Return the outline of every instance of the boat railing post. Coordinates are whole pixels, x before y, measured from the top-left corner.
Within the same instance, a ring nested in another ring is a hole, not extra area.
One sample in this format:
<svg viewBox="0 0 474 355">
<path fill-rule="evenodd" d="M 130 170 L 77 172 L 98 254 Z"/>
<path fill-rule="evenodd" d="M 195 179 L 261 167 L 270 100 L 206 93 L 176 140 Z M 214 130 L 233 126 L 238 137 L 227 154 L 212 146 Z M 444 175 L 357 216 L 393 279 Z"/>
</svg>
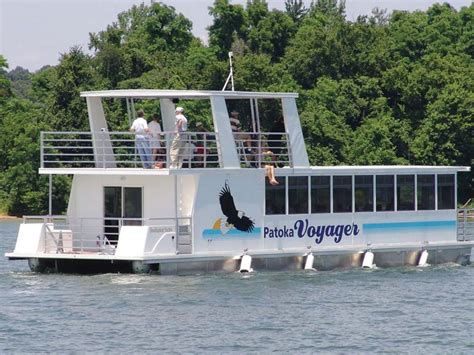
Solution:
<svg viewBox="0 0 474 355">
<path fill-rule="evenodd" d="M 49 204 L 48 213 L 51 217 L 52 213 L 52 174 L 49 174 Z"/>
<path fill-rule="evenodd" d="M 101 128 L 100 137 L 100 141 L 102 153 L 102 166 L 104 170 L 106 166 L 105 157 L 105 146 L 104 142 L 105 136 L 105 128 Z"/>
<path fill-rule="evenodd" d="M 203 147 L 204 145 L 203 153 L 203 157 L 202 157 L 204 165 L 203 165 L 206 169 L 207 165 L 207 135 L 205 134 L 203 134 Z M 218 160 L 220 160 L 219 157 Z"/>
<path fill-rule="evenodd" d="M 43 168 L 44 168 L 44 137 L 44 133 L 42 130 L 40 133 L 40 167 Z"/>
<path fill-rule="evenodd" d="M 134 137 L 134 156 L 133 158 L 134 166 L 136 169 L 138 165 L 137 162 L 137 150 L 136 141 L 136 137 Z"/>
<path fill-rule="evenodd" d="M 261 168 L 262 166 L 261 161 L 262 163 L 262 149 L 261 138 L 261 134 L 259 131 L 258 136 L 258 167 Z"/>
<path fill-rule="evenodd" d="M 171 161 L 170 156 L 170 147 L 172 140 L 169 138 L 171 138 L 171 134 L 170 132 L 166 132 L 166 165 L 169 169 Z"/>
<path fill-rule="evenodd" d="M 466 230 L 467 222 L 467 218 L 468 212 L 467 214 L 467 209 L 463 209 L 462 211 L 463 215 L 463 229 L 462 233 L 463 237 L 463 241 L 466 241 Z"/>
</svg>

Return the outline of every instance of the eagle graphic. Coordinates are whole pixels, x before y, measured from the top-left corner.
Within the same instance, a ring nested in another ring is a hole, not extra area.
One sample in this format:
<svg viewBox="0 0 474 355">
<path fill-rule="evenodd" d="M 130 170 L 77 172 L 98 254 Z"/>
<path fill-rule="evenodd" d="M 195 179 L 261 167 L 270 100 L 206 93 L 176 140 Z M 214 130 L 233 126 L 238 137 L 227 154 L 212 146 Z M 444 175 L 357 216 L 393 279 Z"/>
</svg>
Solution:
<svg viewBox="0 0 474 355">
<path fill-rule="evenodd" d="M 219 199 L 221 207 L 223 214 L 227 217 L 226 222 L 231 225 L 232 225 L 238 230 L 243 231 L 249 233 L 253 231 L 254 227 L 254 222 L 244 214 L 244 212 L 236 209 L 234 202 L 234 200 L 227 182 L 226 182 L 219 195 Z"/>
</svg>

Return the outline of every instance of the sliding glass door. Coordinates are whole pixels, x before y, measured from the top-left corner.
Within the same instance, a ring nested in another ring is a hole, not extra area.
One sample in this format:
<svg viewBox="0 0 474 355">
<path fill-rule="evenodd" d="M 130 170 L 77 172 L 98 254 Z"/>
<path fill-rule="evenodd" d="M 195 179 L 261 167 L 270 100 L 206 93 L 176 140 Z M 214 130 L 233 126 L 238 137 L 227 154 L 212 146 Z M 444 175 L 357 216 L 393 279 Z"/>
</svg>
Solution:
<svg viewBox="0 0 474 355">
<path fill-rule="evenodd" d="M 108 240 L 116 244 L 119 235 L 120 225 L 141 225 L 142 221 L 137 219 L 141 219 L 143 216 L 143 189 L 140 187 L 125 187 L 117 186 L 107 187 L 104 187 L 104 233 Z"/>
</svg>

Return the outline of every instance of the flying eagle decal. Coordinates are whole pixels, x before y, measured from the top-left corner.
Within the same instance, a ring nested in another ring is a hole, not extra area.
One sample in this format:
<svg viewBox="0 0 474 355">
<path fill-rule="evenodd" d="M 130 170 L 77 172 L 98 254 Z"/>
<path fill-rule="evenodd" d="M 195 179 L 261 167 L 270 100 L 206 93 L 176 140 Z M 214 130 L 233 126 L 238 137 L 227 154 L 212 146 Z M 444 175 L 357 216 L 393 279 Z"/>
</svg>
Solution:
<svg viewBox="0 0 474 355">
<path fill-rule="evenodd" d="M 253 231 L 255 226 L 253 221 L 245 215 L 246 214 L 242 211 L 237 210 L 235 205 L 234 200 L 227 182 L 226 182 L 219 195 L 219 200 L 222 212 L 227 217 L 226 221 L 228 225 L 231 225 L 237 229 L 237 230 L 249 233 Z"/>
</svg>

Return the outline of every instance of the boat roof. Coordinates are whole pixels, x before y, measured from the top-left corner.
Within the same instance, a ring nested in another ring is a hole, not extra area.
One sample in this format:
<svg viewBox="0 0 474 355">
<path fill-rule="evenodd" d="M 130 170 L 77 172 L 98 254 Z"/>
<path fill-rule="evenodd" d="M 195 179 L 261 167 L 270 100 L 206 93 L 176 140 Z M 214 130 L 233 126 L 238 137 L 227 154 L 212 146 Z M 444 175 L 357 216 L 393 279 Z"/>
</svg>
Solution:
<svg viewBox="0 0 474 355">
<path fill-rule="evenodd" d="M 373 175 L 390 174 L 394 175 L 415 174 L 447 174 L 459 172 L 469 172 L 471 169 L 467 166 L 443 166 L 391 165 L 376 165 L 372 166 L 314 166 L 298 168 L 293 168 L 287 167 L 274 169 L 277 176 L 303 175 L 320 176 L 327 175 Z M 220 173 L 224 174 L 235 173 L 241 174 L 264 173 L 265 169 L 239 168 L 203 168 L 181 169 L 166 169 L 114 168 L 39 168 L 39 174 L 56 174 L 63 175 L 67 174 L 88 175 L 119 175 L 123 176 L 128 175 L 178 175 L 211 174 Z"/>
<path fill-rule="evenodd" d="M 218 96 L 228 99 L 248 99 L 255 98 L 266 99 L 297 98 L 299 93 L 267 92 L 228 91 L 174 90 L 139 89 L 131 89 L 129 90 L 117 90 L 89 91 L 81 92 L 81 97 L 117 98 L 153 99 L 164 98 L 170 99 L 174 98 L 187 99 L 206 99 Z"/>
</svg>

